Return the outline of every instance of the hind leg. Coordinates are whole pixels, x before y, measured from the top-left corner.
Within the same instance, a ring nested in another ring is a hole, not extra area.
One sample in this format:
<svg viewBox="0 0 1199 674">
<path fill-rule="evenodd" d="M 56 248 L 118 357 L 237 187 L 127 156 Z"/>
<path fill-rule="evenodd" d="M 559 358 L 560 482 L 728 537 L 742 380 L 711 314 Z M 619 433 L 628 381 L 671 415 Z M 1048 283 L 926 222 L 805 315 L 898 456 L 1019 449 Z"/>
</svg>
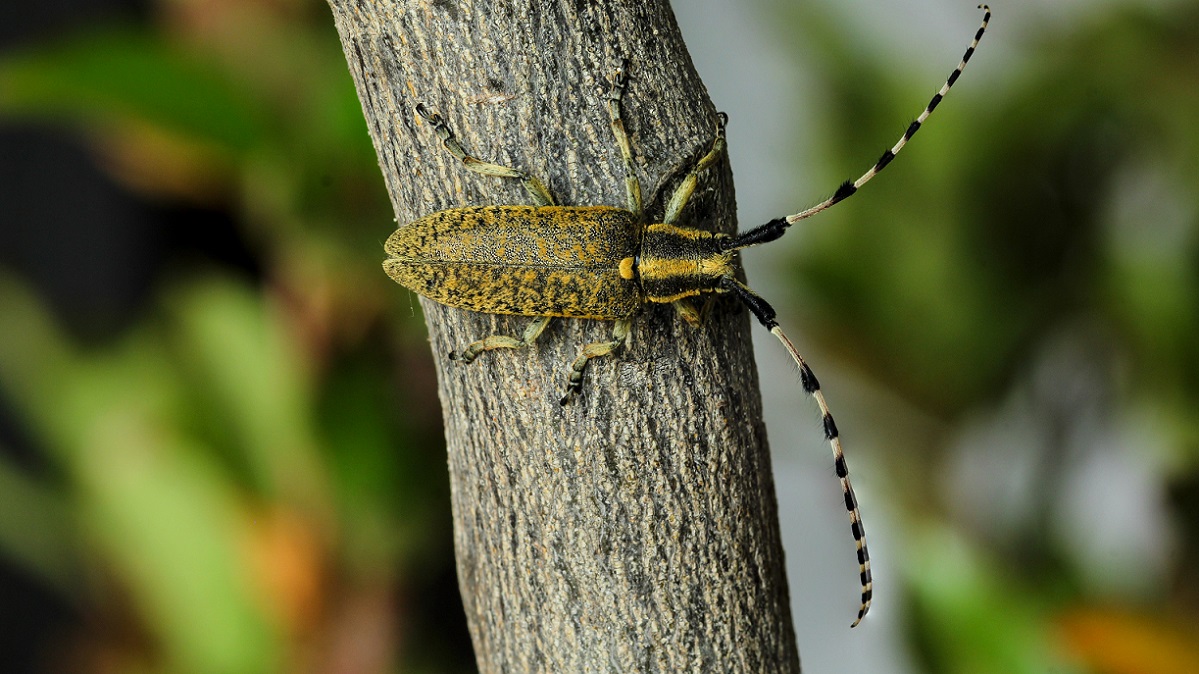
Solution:
<svg viewBox="0 0 1199 674">
<path fill-rule="evenodd" d="M 626 207 L 629 211 L 639 216 L 642 214 L 642 199 L 640 183 L 637 177 L 631 143 L 628 137 L 621 114 L 621 100 L 628 83 L 628 59 L 621 59 L 621 66 L 612 78 L 612 88 L 606 99 L 611 122 L 611 129 L 621 153 L 624 165 L 627 198 Z"/>
<path fill-rule="evenodd" d="M 518 339 L 510 336 L 494 335 L 471 343 L 460 353 L 450 352 L 449 359 L 471 364 L 482 352 L 503 348 L 514 349 L 523 348 L 532 344 L 541 334 L 552 319 L 548 317 L 538 317 L 528 325 L 521 338 Z"/>
<path fill-rule="evenodd" d="M 542 181 L 526 172 L 481 160 L 467 153 L 444 120 L 438 113 L 429 111 L 424 103 L 416 105 L 416 112 L 433 125 L 434 131 L 442 141 L 443 147 L 463 164 L 464 168 L 480 175 L 498 177 L 519 179 L 538 207 L 556 204 L 553 197 Z"/>
</svg>

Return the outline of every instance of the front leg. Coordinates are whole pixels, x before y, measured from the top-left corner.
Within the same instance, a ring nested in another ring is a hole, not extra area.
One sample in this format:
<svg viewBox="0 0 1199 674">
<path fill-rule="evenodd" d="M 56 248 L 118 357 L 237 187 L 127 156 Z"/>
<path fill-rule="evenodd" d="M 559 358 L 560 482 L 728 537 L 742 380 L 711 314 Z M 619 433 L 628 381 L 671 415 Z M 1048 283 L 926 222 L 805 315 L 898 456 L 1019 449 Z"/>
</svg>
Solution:
<svg viewBox="0 0 1199 674">
<path fill-rule="evenodd" d="M 700 159 L 676 189 L 667 205 L 663 222 L 667 224 L 676 224 L 681 214 L 691 197 L 698 182 L 698 175 L 717 161 L 726 149 L 725 128 L 728 118 L 725 113 L 719 112 L 717 120 L 717 132 L 710 151 Z"/>
<path fill-rule="evenodd" d="M 677 314 L 692 328 L 700 328 L 706 320 L 709 315 L 716 300 L 717 296 L 708 293 L 704 300 L 701 308 L 697 310 L 690 297 L 676 301 L 671 304 L 675 309 Z"/>
</svg>

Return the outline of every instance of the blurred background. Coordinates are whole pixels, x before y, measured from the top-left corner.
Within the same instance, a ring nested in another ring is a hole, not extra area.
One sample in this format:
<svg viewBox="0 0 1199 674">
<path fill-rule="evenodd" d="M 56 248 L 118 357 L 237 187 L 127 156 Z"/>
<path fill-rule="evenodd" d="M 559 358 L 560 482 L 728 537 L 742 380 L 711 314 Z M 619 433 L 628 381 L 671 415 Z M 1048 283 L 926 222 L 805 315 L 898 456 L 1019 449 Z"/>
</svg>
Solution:
<svg viewBox="0 0 1199 674">
<path fill-rule="evenodd" d="M 432 363 L 417 303 L 380 272 L 381 245 L 394 223 L 328 8 L 317 0 L 64 0 L 0 5 L 0 672 L 466 672 L 475 669 L 454 576 L 447 478 Z M 745 260 L 752 284 L 771 301 L 821 380 L 840 424 L 875 558 L 876 606 L 861 628 L 848 629 L 857 601 L 852 546 L 817 412 L 768 334 L 758 347 L 769 427 L 804 672 L 1133 674 L 1199 672 L 1199 368 L 1199 2 L 1160 0 L 997 0 L 991 28 L 958 86 L 888 172 L 858 195 Z M 729 140 L 743 227 L 800 210 L 867 168 L 903 131 L 956 63 L 982 16 L 973 3 L 937 0 L 684 1 L 674 9 L 716 105 L 730 114 Z"/>
</svg>

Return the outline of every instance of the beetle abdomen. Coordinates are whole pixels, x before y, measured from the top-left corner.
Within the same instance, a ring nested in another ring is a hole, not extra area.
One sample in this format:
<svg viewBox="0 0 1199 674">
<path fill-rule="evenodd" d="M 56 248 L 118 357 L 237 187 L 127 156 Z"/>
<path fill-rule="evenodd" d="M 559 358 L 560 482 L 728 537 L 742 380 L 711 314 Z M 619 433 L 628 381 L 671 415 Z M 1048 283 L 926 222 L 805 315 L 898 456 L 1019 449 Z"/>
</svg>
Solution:
<svg viewBox="0 0 1199 674">
<path fill-rule="evenodd" d="M 449 209 L 428 215 L 394 231 L 384 246 L 390 257 L 384 263 L 385 272 L 398 283 L 442 304 L 486 313 L 607 319 L 625 318 L 635 313 L 644 302 L 636 280 L 621 275 L 621 262 L 636 255 L 641 233 L 639 220 L 629 211 L 611 207 L 573 207 L 487 206 Z"/>
</svg>

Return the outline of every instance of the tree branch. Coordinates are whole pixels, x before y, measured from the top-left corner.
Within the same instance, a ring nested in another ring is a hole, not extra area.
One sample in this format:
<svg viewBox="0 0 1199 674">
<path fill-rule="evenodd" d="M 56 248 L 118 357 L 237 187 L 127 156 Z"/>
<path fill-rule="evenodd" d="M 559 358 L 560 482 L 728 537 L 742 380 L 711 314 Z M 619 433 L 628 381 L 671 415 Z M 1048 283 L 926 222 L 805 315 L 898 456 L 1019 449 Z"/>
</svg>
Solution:
<svg viewBox="0 0 1199 674">
<path fill-rule="evenodd" d="M 776 501 L 746 313 L 732 301 L 718 301 L 702 329 L 691 329 L 668 307 L 649 307 L 635 320 L 630 347 L 589 365 L 582 396 L 561 408 L 568 368 L 582 344 L 609 340 L 613 324 L 599 321 L 555 320 L 532 349 L 488 351 L 470 366 L 449 361 L 445 354 L 487 334 L 520 335 L 530 319 L 458 311 L 422 299 L 437 367 L 447 436 L 459 581 L 480 671 L 799 671 L 778 525 Z M 666 182 L 645 194 L 650 217 L 661 218 L 665 194 L 711 145 L 717 117 L 688 56 L 667 2 L 528 0 L 480 3 L 439 0 L 329 0 L 399 223 L 456 206 L 529 203 L 518 181 L 485 178 L 461 169 L 413 110 L 419 101 L 442 113 L 468 151 L 486 160 L 526 170 L 543 179 L 561 204 L 625 204 L 622 162 L 602 103 L 618 58 L 630 58 L 632 79 L 622 106 L 644 185 Z M 731 175 L 726 159 L 704 174 L 683 222 L 728 232 L 736 230 Z"/>
</svg>

